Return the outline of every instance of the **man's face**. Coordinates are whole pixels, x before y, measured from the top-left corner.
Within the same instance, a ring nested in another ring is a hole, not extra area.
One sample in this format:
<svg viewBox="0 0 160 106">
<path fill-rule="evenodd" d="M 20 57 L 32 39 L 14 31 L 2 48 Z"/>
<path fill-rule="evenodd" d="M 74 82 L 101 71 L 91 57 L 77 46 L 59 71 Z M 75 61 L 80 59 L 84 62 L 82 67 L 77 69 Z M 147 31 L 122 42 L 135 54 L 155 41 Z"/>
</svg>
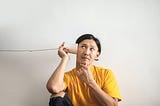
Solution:
<svg viewBox="0 0 160 106">
<path fill-rule="evenodd" d="M 94 40 L 90 39 L 92 40 L 88 39 L 85 39 L 87 40 L 83 40 L 83 41 L 79 43 L 77 50 L 77 63 L 79 64 L 83 63 L 84 64 L 91 65 L 94 60 L 97 59 L 98 55 L 99 56 L 98 48 Z"/>
</svg>

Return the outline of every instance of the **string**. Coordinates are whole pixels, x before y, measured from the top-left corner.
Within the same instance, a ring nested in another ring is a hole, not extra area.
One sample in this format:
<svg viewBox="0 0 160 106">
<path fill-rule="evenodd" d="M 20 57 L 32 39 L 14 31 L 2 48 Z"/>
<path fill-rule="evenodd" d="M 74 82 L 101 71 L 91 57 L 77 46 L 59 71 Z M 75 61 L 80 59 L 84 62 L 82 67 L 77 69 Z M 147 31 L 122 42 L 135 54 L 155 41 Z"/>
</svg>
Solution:
<svg viewBox="0 0 160 106">
<path fill-rule="evenodd" d="M 0 52 L 37 52 L 46 51 L 57 50 L 59 48 L 50 48 L 48 49 L 11 49 L 13 50 L 9 49 L 6 49 L 0 50 Z"/>
</svg>

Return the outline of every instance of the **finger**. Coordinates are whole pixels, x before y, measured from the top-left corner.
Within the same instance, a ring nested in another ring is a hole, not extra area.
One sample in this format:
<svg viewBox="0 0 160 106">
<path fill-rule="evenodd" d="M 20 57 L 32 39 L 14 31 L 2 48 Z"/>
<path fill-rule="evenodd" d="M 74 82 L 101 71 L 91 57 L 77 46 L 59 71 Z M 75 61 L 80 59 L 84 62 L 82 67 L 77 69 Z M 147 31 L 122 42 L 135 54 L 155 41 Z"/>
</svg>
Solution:
<svg viewBox="0 0 160 106">
<path fill-rule="evenodd" d="M 59 51 L 64 51 L 62 52 L 68 53 L 69 51 L 69 49 L 64 46 L 64 41 L 59 47 Z"/>
<path fill-rule="evenodd" d="M 64 46 L 65 42 L 64 43 L 63 41 L 62 46 Z"/>
<path fill-rule="evenodd" d="M 78 69 L 77 72 L 78 77 L 80 73 Z"/>
<path fill-rule="evenodd" d="M 87 65 L 87 62 L 83 62 L 80 64 L 84 65 Z"/>
<path fill-rule="evenodd" d="M 82 68 L 81 68 L 77 71 L 80 75 L 83 71 Z"/>
<path fill-rule="evenodd" d="M 79 77 L 83 76 L 81 75 L 83 74 L 79 71 L 77 71 L 78 78 Z"/>
<path fill-rule="evenodd" d="M 89 66 L 90 65 L 89 62 L 85 61 L 82 61 L 81 64 L 85 66 Z"/>
<path fill-rule="evenodd" d="M 67 53 L 69 52 L 69 49 L 65 48 L 63 48 L 63 50 L 66 54 Z"/>
<path fill-rule="evenodd" d="M 86 63 L 80 63 L 81 67 L 86 67 L 87 66 Z"/>
<path fill-rule="evenodd" d="M 61 42 L 63 43 L 59 46 L 59 49 L 63 47 L 64 47 L 65 42 Z"/>
<path fill-rule="evenodd" d="M 65 42 L 61 42 L 63 43 L 59 46 L 64 46 Z"/>
<path fill-rule="evenodd" d="M 86 70 L 89 68 L 88 65 L 82 63 L 81 65 L 80 63 L 81 67 L 82 68 Z"/>
<path fill-rule="evenodd" d="M 88 68 L 85 67 L 81 67 L 81 71 L 84 71 Z"/>
<path fill-rule="evenodd" d="M 86 68 L 80 68 L 78 71 L 78 73 L 80 76 L 84 74 L 86 70 L 84 69 Z"/>
</svg>

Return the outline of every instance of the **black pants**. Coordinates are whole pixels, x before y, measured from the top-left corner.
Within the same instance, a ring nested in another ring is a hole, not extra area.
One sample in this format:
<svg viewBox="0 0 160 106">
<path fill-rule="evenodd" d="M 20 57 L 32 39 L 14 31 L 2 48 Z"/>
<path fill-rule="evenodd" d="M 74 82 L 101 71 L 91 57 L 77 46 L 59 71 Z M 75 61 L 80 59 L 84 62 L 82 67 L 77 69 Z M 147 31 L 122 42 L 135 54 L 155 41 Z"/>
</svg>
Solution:
<svg viewBox="0 0 160 106">
<path fill-rule="evenodd" d="M 71 101 L 68 96 L 67 93 L 63 96 L 65 97 L 59 97 L 61 96 L 50 98 L 49 105 L 50 106 L 73 106 Z"/>
</svg>

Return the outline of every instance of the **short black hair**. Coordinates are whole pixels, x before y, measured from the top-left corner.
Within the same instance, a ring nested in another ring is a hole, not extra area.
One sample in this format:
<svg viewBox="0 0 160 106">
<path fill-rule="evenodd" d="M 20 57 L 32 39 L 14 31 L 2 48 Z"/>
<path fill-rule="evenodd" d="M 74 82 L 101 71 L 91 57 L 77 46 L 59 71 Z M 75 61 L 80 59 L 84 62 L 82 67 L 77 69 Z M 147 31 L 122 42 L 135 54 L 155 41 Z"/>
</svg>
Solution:
<svg viewBox="0 0 160 106">
<path fill-rule="evenodd" d="M 95 35 L 89 34 L 83 34 L 85 35 L 81 35 L 76 41 L 76 44 L 78 44 L 84 40 L 89 39 L 90 39 L 94 40 L 98 48 L 98 52 L 101 53 L 101 45 L 99 39 L 94 36 Z"/>
</svg>

